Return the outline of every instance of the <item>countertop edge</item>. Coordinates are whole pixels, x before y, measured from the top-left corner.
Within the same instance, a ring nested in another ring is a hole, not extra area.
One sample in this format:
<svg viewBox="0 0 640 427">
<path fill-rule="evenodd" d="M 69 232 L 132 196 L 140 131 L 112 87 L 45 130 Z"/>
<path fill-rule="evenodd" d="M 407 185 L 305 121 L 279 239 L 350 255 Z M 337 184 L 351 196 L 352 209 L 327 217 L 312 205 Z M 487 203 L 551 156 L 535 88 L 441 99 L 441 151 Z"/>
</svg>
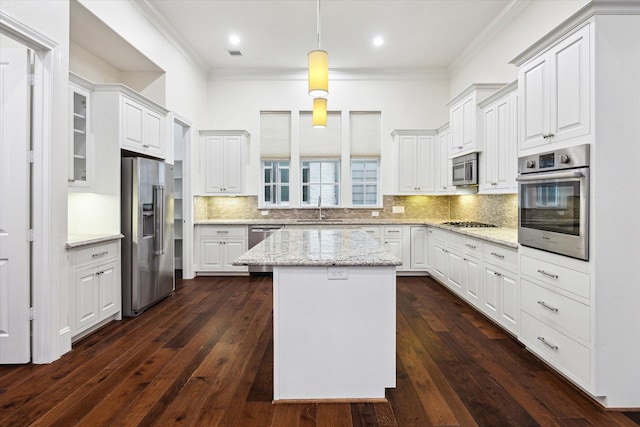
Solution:
<svg viewBox="0 0 640 427">
<path fill-rule="evenodd" d="M 102 243 L 121 239 L 125 236 L 117 232 L 117 234 L 103 234 L 91 235 L 87 234 L 79 235 L 69 235 L 68 240 L 65 246 L 68 249 L 74 249 L 98 243 Z"/>
</svg>

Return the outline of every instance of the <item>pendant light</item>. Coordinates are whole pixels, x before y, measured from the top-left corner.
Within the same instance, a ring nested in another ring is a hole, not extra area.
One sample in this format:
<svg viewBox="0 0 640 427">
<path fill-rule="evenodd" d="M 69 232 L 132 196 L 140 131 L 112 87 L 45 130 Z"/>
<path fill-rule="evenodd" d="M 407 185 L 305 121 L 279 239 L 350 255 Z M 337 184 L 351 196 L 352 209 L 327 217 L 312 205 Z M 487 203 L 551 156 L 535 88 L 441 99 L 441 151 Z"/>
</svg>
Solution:
<svg viewBox="0 0 640 427">
<path fill-rule="evenodd" d="M 313 101 L 312 124 L 313 128 L 326 128 L 327 118 L 327 98 L 314 98 Z"/>
<path fill-rule="evenodd" d="M 318 49 L 308 53 L 308 91 L 309 95 L 315 98 L 318 97 L 326 97 L 328 94 L 328 53 L 321 49 L 320 24 L 320 1 L 317 0 L 317 37 Z"/>
</svg>

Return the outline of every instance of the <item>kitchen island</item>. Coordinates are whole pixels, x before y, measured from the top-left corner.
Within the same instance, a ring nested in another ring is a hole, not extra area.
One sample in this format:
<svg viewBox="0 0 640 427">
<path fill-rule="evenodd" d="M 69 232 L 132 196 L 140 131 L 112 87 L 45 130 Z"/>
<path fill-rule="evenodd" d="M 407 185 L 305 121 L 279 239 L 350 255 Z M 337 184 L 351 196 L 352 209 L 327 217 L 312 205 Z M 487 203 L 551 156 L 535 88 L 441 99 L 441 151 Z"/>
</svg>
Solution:
<svg viewBox="0 0 640 427">
<path fill-rule="evenodd" d="M 274 369 L 274 402 L 311 400 L 372 401 L 385 399 L 385 388 L 395 387 L 396 267 L 401 261 L 389 253 L 365 232 L 359 229 L 296 228 L 279 230 L 236 260 L 233 264 L 246 265 L 273 265 Z"/>
</svg>

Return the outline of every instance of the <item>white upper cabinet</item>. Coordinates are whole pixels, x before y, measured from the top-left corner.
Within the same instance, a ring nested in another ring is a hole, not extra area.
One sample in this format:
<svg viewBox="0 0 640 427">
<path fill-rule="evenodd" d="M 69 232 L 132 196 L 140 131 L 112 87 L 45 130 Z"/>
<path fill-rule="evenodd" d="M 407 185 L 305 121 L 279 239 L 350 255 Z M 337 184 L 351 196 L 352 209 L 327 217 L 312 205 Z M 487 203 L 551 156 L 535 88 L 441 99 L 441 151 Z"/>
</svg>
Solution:
<svg viewBox="0 0 640 427">
<path fill-rule="evenodd" d="M 249 134 L 245 131 L 201 131 L 202 177 L 202 187 L 205 194 L 245 194 L 246 155 Z"/>
<path fill-rule="evenodd" d="M 438 141 L 436 145 L 436 162 L 435 169 L 436 173 L 435 186 L 435 194 L 450 194 L 455 193 L 455 187 L 452 182 L 452 161 L 450 158 L 450 144 L 451 133 L 448 123 L 437 130 L 437 137 Z"/>
<path fill-rule="evenodd" d="M 84 191 L 92 186 L 92 176 L 94 172 L 93 161 L 93 142 L 91 130 L 91 89 L 82 86 L 82 79 L 72 74 L 70 77 L 69 101 L 70 105 L 70 121 L 71 125 L 70 134 L 70 176 L 68 180 L 70 187 L 78 187 Z"/>
<path fill-rule="evenodd" d="M 517 127 L 518 123 L 517 82 L 514 82 L 494 94 L 481 103 L 485 148 L 480 157 L 480 173 L 479 192 L 484 193 L 517 193 L 517 184 L 515 180 L 517 172 Z"/>
<path fill-rule="evenodd" d="M 544 145 L 587 136 L 591 133 L 590 120 L 590 33 L 588 25 L 580 28 L 561 42 L 522 65 L 519 70 L 520 106 L 522 117 L 520 135 L 520 152 Z"/>
<path fill-rule="evenodd" d="M 435 131 L 413 130 L 397 130 L 392 133 L 398 152 L 398 192 L 415 194 L 432 193 L 435 189 L 435 143 L 436 135 Z"/>
<path fill-rule="evenodd" d="M 482 130 L 483 124 L 481 117 L 481 111 L 477 104 L 497 90 L 504 86 L 504 84 L 473 84 L 460 94 L 454 98 L 448 103 L 449 109 L 449 121 L 451 134 L 450 157 L 456 157 L 466 154 L 483 150 Z"/>
<path fill-rule="evenodd" d="M 117 137 L 120 148 L 126 150 L 162 159 L 167 158 L 167 152 L 171 149 L 168 114 L 167 110 L 136 92 L 121 84 L 95 85 L 95 96 L 94 108 L 100 114 L 102 136 L 106 132 L 105 128 L 110 127 L 115 130 L 108 133 Z"/>
</svg>

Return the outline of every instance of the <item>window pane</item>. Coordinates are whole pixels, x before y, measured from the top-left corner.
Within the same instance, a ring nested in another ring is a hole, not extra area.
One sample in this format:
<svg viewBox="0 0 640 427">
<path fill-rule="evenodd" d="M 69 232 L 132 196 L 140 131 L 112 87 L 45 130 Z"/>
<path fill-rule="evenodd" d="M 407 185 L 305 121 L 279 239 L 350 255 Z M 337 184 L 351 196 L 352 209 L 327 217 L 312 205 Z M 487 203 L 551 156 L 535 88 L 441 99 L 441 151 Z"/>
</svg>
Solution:
<svg viewBox="0 0 640 427">
<path fill-rule="evenodd" d="M 309 189 L 308 185 L 303 185 L 302 190 L 302 199 L 303 203 L 309 203 Z"/>
<path fill-rule="evenodd" d="M 288 204 L 289 200 L 289 186 L 287 185 L 281 187 L 281 202 L 283 202 L 283 204 Z"/>
<path fill-rule="evenodd" d="M 279 170 L 280 174 L 280 178 L 279 182 L 282 184 L 289 183 L 289 170 L 288 168 L 284 168 Z"/>
<path fill-rule="evenodd" d="M 265 168 L 264 173 L 264 182 L 265 184 L 273 182 L 272 181 L 272 169 L 269 169 Z"/>
<path fill-rule="evenodd" d="M 308 166 L 307 168 L 303 168 L 302 173 L 302 182 L 305 183 L 309 183 L 309 171 Z"/>
<path fill-rule="evenodd" d="M 265 186 L 264 189 L 264 202 L 267 203 L 272 203 L 273 201 L 271 193 L 271 189 L 270 186 Z"/>
</svg>

